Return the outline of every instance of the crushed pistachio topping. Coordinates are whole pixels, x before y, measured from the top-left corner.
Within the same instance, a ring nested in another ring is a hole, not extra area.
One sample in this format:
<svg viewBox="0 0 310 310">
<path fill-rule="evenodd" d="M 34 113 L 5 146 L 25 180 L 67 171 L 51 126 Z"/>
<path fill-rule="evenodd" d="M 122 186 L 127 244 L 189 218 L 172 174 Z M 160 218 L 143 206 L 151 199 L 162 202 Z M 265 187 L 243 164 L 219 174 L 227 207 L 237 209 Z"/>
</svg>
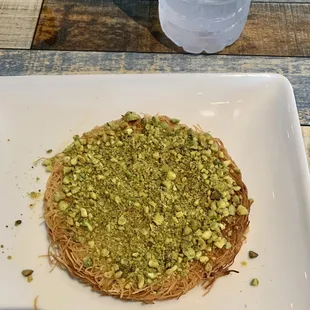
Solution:
<svg viewBox="0 0 310 310">
<path fill-rule="evenodd" d="M 124 281 L 127 287 L 142 288 L 163 277 L 179 273 L 187 274 L 190 263 L 197 261 L 204 265 L 207 272 L 212 270 L 212 251 L 219 249 L 228 250 L 232 246 L 229 240 L 229 234 L 225 230 L 226 226 L 234 217 L 248 215 L 248 209 L 242 205 L 241 189 L 230 175 L 233 169 L 230 161 L 225 161 L 224 154 L 219 151 L 219 145 L 209 133 L 199 133 L 180 124 L 178 119 L 169 120 L 159 116 L 141 118 L 137 113 L 128 112 L 119 120 L 110 122 L 81 136 L 75 135 L 72 143 L 61 153 L 50 159 L 46 159 L 42 164 L 51 171 L 53 165 L 61 163 L 63 170 L 62 184 L 54 194 L 53 200 L 65 218 L 74 240 L 87 248 L 88 252 L 83 261 L 84 268 L 100 268 L 106 278 Z"/>
</svg>

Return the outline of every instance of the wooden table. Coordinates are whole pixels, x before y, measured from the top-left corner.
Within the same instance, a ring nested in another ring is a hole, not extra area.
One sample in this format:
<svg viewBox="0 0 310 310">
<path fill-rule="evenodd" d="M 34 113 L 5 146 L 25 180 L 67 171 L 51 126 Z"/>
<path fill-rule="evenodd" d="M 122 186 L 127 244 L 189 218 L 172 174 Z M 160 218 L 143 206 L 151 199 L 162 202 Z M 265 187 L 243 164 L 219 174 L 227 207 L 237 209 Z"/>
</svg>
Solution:
<svg viewBox="0 0 310 310">
<path fill-rule="evenodd" d="M 233 45 L 227 48 L 219 55 L 202 55 L 198 56 L 186 54 L 165 37 L 161 30 L 158 19 L 157 0 L 0 0 L 0 75 L 66 74 L 153 72 L 271 72 L 283 74 L 290 80 L 294 89 L 308 156 L 310 152 L 310 91 L 310 0 L 259 0 L 253 0 L 247 25 L 240 39 Z"/>
</svg>

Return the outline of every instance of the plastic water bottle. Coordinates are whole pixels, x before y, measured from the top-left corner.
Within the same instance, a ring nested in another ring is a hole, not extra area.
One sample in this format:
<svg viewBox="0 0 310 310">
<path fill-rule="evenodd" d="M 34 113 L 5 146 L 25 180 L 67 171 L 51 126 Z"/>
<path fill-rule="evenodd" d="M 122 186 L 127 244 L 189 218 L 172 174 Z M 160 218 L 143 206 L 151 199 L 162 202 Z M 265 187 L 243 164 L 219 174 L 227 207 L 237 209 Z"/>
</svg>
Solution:
<svg viewBox="0 0 310 310">
<path fill-rule="evenodd" d="M 185 51 L 198 54 L 204 51 L 207 53 L 215 53 L 221 51 L 227 46 L 232 44 L 238 39 L 242 32 L 246 22 L 249 10 L 251 0 L 159 0 L 159 17 L 162 29 L 167 36 L 176 44 L 182 47 Z"/>
</svg>

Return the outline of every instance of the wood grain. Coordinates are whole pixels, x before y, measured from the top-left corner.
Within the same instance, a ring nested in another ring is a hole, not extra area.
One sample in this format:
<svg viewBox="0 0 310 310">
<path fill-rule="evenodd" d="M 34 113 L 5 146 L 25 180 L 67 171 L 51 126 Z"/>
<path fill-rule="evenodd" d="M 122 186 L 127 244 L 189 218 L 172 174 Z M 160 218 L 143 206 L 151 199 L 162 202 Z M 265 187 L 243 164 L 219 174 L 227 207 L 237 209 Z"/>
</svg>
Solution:
<svg viewBox="0 0 310 310">
<path fill-rule="evenodd" d="M 4 50 L 0 52 L 0 75 L 23 75 L 46 74 L 93 74 L 116 73 L 137 73 L 186 72 L 225 73 L 229 72 L 252 73 L 277 73 L 285 75 L 293 85 L 299 114 L 300 121 L 302 125 L 310 125 L 310 89 L 309 85 L 310 77 L 310 58 L 290 57 L 263 57 L 229 56 L 217 55 L 207 56 L 203 55 L 197 56 L 189 55 L 159 54 L 115 53 L 73 52 L 41 51 L 16 51 Z"/>
<path fill-rule="evenodd" d="M 30 48 L 35 30 L 41 7 L 42 0 L 0 0 L 0 48 Z"/>
<path fill-rule="evenodd" d="M 94 0 L 90 1 L 84 0 L 45 0 L 44 5 L 35 36 L 33 49 L 112 51 L 174 53 L 182 53 L 181 49 L 168 40 L 161 30 L 158 18 L 157 0 Z M 253 3 L 246 27 L 239 41 L 224 50 L 221 54 L 238 55 L 300 56 L 310 56 L 310 4 L 274 3 L 260 3 Z"/>
<path fill-rule="evenodd" d="M 310 3 L 310 0 L 252 0 L 252 2 L 265 2 L 280 3 L 284 3 L 282 2 L 287 3 Z"/>
<path fill-rule="evenodd" d="M 302 130 L 304 141 L 306 153 L 309 167 L 310 169 L 310 127 L 308 126 L 302 126 L 301 128 Z"/>
<path fill-rule="evenodd" d="M 94 0 L 90 1 L 84 0 L 46 0 L 43 7 L 32 48 L 37 49 L 78 50 L 111 51 L 163 52 L 177 51 L 181 52 L 181 49 L 176 47 L 162 34 L 158 18 L 158 0 Z"/>
<path fill-rule="evenodd" d="M 255 55 L 284 56 L 310 56 L 310 4 L 273 3 L 253 3 L 245 29 L 240 38 L 236 43 L 226 49 L 223 53 L 228 54 Z"/>
</svg>

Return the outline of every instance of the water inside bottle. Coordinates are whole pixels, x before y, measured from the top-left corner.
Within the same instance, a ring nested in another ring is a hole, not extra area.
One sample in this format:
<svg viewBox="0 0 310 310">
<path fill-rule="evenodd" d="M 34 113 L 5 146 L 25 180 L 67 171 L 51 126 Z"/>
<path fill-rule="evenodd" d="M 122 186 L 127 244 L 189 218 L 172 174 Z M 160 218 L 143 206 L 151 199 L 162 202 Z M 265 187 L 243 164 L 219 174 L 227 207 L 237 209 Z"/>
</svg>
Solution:
<svg viewBox="0 0 310 310">
<path fill-rule="evenodd" d="M 162 28 L 166 35 L 179 46 L 181 46 L 187 51 L 193 53 L 199 53 L 203 51 L 210 53 L 218 52 L 238 39 L 244 27 L 249 10 L 250 0 L 219 0 L 215 1 L 199 0 L 159 0 L 159 15 Z"/>
</svg>

